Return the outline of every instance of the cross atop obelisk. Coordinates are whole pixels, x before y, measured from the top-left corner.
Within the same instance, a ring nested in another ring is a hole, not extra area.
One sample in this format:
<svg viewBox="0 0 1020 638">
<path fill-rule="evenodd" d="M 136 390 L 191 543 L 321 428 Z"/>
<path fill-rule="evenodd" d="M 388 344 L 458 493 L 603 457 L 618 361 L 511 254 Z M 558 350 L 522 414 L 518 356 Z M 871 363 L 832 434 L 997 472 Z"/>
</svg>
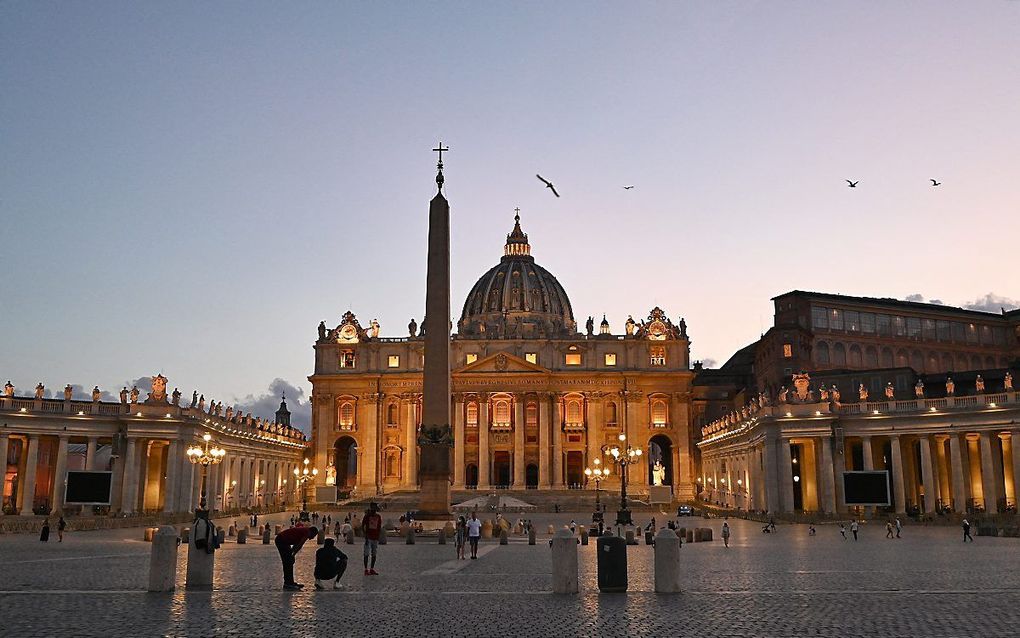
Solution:
<svg viewBox="0 0 1020 638">
<path fill-rule="evenodd" d="M 441 191 L 444 183 L 442 153 L 450 151 L 449 147 L 443 147 L 443 143 L 440 141 L 437 148 L 431 149 L 435 152 L 438 152 L 438 157 L 436 182 L 439 189 Z"/>
</svg>

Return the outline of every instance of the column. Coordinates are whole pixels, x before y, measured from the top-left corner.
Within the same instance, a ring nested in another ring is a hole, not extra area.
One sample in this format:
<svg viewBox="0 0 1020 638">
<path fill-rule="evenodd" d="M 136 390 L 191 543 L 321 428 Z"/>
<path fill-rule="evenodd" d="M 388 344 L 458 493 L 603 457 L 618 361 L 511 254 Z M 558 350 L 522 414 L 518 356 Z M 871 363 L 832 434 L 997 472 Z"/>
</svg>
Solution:
<svg viewBox="0 0 1020 638">
<path fill-rule="evenodd" d="M 765 499 L 765 507 L 771 514 L 780 510 L 780 488 L 779 469 L 777 465 L 778 456 L 777 451 L 777 441 L 771 436 L 767 436 L 763 448 L 763 461 L 765 477 L 764 485 Z M 704 489 L 709 490 L 714 489 L 714 484 L 707 484 Z"/>
<path fill-rule="evenodd" d="M 539 422 L 538 426 L 539 460 L 539 489 L 548 489 L 550 485 L 549 448 L 550 441 L 549 436 L 550 427 L 549 410 L 552 395 L 542 394 L 539 400 Z"/>
<path fill-rule="evenodd" d="M 933 465 L 929 438 L 926 436 L 920 436 L 919 440 L 921 471 L 921 480 L 924 490 L 923 511 L 927 513 L 931 513 L 935 511 L 935 503 L 937 502 L 939 491 L 936 482 L 933 477 Z"/>
<path fill-rule="evenodd" d="M 123 487 L 121 505 L 121 509 L 123 513 L 130 514 L 135 513 L 137 506 L 137 502 L 139 478 L 139 466 L 137 454 L 138 439 L 134 438 L 128 438 L 123 470 Z"/>
<path fill-rule="evenodd" d="M 525 472 L 525 419 L 524 412 L 525 398 L 523 394 L 518 394 L 514 396 L 514 458 L 513 487 L 516 489 L 526 489 Z"/>
<path fill-rule="evenodd" d="M 465 483 L 465 406 L 463 394 L 456 394 L 455 399 L 453 418 L 454 422 L 454 489 L 464 489 Z"/>
<path fill-rule="evenodd" d="M 967 491 L 964 475 L 963 461 L 961 451 L 961 445 L 959 435 L 955 434 L 950 436 L 950 456 L 952 483 L 953 502 L 953 510 L 958 513 L 965 513 L 967 510 Z"/>
<path fill-rule="evenodd" d="M 52 487 L 51 508 L 51 514 L 57 514 L 61 512 L 64 504 L 67 464 L 67 454 L 69 439 L 69 435 L 60 435 L 58 439 L 58 445 L 57 456 L 54 471 Z"/>
<path fill-rule="evenodd" d="M 997 451 L 992 448 L 992 437 L 997 435 L 991 432 L 982 432 L 980 436 L 981 464 L 981 473 L 985 512 L 990 513 L 997 513 L 1000 492 L 994 455 Z"/>
<path fill-rule="evenodd" d="M 874 470 L 874 460 L 871 436 L 861 436 L 862 444 L 863 470 L 868 471 Z M 870 505 L 864 508 L 866 514 L 871 514 L 875 510 Z"/>
<path fill-rule="evenodd" d="M 26 466 L 22 503 L 20 503 L 20 514 L 24 516 L 33 514 L 33 505 L 34 501 L 37 463 L 39 440 L 39 436 L 33 434 L 28 437 L 28 443 L 26 455 Z"/>
<path fill-rule="evenodd" d="M 359 466 L 361 470 L 361 480 L 365 485 L 370 495 L 376 494 L 380 484 L 377 479 L 377 470 L 379 454 L 379 445 L 377 424 L 376 419 L 377 405 L 374 401 L 370 403 L 363 401 L 361 403 L 366 403 L 364 409 L 360 410 L 362 418 L 358 423 L 358 431 L 362 433 L 363 446 L 359 444 L 359 450 L 363 450 L 359 462 Z"/>
<path fill-rule="evenodd" d="M 554 419 L 551 430 L 553 447 L 552 468 L 552 489 L 563 489 L 563 476 L 562 465 L 563 461 L 562 444 L 562 429 L 563 417 L 562 410 L 563 406 L 559 396 L 557 395 L 554 402 Z"/>
<path fill-rule="evenodd" d="M 181 441 L 178 439 L 171 439 L 168 443 L 165 481 L 164 486 L 164 502 L 163 511 L 166 513 L 172 513 L 177 511 L 178 505 L 178 497 L 180 474 Z"/>
<path fill-rule="evenodd" d="M 417 428 L 415 416 L 415 402 L 409 398 L 406 402 L 406 409 L 405 430 L 406 434 L 405 469 L 405 484 L 407 488 L 413 490 L 417 488 L 418 484 L 418 461 Z"/>
<path fill-rule="evenodd" d="M 830 437 L 820 437 L 814 440 L 816 448 L 819 452 L 818 471 L 820 478 L 819 508 L 825 513 L 834 513 L 836 509 L 834 482 L 834 471 L 831 448 L 832 442 Z"/>
<path fill-rule="evenodd" d="M 935 445 L 934 462 L 936 474 L 934 478 L 938 482 L 940 499 L 943 507 L 949 507 L 953 497 L 951 482 L 952 471 L 948 458 L 945 444 L 949 437 L 949 435 L 935 435 Z"/>
<path fill-rule="evenodd" d="M 1015 430 L 1010 433 L 1011 439 L 1011 448 L 1012 470 L 1015 499 L 1018 511 L 1020 511 L 1020 431 Z"/>
<path fill-rule="evenodd" d="M 782 511 L 787 512 L 795 512 L 794 495 L 792 457 L 790 440 L 780 438 L 778 442 L 780 463 L 779 462 L 780 483 L 782 490 Z"/>
<path fill-rule="evenodd" d="M 85 470 L 94 470 L 96 453 L 98 440 L 98 437 L 88 437 L 86 446 L 85 465 Z"/>
<path fill-rule="evenodd" d="M 590 402 L 586 428 L 587 457 L 585 467 L 589 467 L 594 468 L 593 463 L 595 459 L 599 459 L 604 462 L 603 456 L 601 450 L 601 442 L 603 435 L 605 424 L 605 399 L 599 398 Z M 594 490 L 594 481 L 588 486 Z"/>
<path fill-rule="evenodd" d="M 905 492 L 902 453 L 901 443 L 899 435 L 892 435 L 890 439 L 893 486 L 895 505 L 895 511 L 898 513 L 905 513 Z"/>
<path fill-rule="evenodd" d="M 2 492 L 6 479 L 7 463 L 9 447 L 9 434 L 6 432 L 0 432 L 0 497 L 2 497 Z M 0 509 L 0 518 L 2 518 L 4 514 L 2 509 Z"/>
<path fill-rule="evenodd" d="M 490 487 L 490 472 L 491 462 L 489 456 L 489 411 L 488 398 L 485 396 L 484 400 L 480 397 L 479 401 L 478 418 L 478 452 L 479 456 L 478 469 L 478 490 L 488 490 Z"/>
</svg>

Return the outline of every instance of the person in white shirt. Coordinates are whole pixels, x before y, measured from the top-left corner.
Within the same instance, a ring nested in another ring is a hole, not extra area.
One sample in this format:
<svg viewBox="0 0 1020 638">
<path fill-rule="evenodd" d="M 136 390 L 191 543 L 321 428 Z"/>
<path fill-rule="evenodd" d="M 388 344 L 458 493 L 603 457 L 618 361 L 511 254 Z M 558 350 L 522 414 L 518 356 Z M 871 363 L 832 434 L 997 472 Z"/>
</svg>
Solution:
<svg viewBox="0 0 1020 638">
<path fill-rule="evenodd" d="M 468 535 L 471 551 L 471 559 L 477 559 L 478 544 L 480 537 L 482 523 L 477 518 L 475 513 L 472 511 L 471 519 L 467 521 Z"/>
</svg>

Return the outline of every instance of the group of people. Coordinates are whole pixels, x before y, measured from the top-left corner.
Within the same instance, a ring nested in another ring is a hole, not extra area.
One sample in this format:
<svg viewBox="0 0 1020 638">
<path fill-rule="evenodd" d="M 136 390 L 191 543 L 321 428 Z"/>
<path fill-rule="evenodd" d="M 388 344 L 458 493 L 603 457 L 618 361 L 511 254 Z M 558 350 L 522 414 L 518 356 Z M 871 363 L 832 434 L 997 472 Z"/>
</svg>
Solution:
<svg viewBox="0 0 1020 638">
<path fill-rule="evenodd" d="M 51 531 L 49 519 L 48 517 L 44 519 L 40 534 L 40 542 L 48 542 Z M 62 514 L 57 521 L 58 542 L 62 542 L 65 530 L 66 530 L 67 524 Z"/>
<path fill-rule="evenodd" d="M 472 512 L 469 519 L 461 515 L 458 519 L 455 528 L 455 546 L 458 559 L 465 560 L 465 544 L 470 545 L 471 559 L 477 559 L 478 546 L 481 535 L 482 522 L 477 517 L 475 512 Z"/>
<path fill-rule="evenodd" d="M 319 530 L 314 524 L 306 527 L 295 522 L 292 527 L 282 531 L 275 537 L 275 543 L 281 559 L 283 572 L 283 590 L 293 591 L 302 589 L 304 585 L 294 580 L 294 568 L 296 556 L 307 541 L 318 536 Z M 348 558 L 337 546 L 335 538 L 325 538 L 322 547 L 316 551 L 314 571 L 315 588 L 322 591 L 331 580 L 333 589 L 341 589 L 340 580 L 347 568 Z M 364 539 L 364 575 L 370 576 L 378 575 L 375 569 L 379 542 L 383 529 L 383 523 L 376 504 L 372 503 L 360 521 Z M 330 515 L 321 520 L 326 527 L 332 520 Z M 344 530 L 337 521 L 337 535 Z M 350 522 L 345 520 L 345 526 L 350 526 Z"/>
</svg>

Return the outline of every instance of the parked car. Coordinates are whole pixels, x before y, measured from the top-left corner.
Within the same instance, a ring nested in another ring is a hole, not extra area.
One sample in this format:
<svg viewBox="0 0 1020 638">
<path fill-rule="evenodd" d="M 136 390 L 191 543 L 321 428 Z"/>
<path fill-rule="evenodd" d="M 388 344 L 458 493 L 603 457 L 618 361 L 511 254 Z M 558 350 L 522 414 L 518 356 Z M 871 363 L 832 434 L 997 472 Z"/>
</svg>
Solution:
<svg viewBox="0 0 1020 638">
<path fill-rule="evenodd" d="M 689 505 L 680 505 L 677 510 L 677 517 L 686 516 L 693 516 L 695 513 L 694 508 Z"/>
</svg>

